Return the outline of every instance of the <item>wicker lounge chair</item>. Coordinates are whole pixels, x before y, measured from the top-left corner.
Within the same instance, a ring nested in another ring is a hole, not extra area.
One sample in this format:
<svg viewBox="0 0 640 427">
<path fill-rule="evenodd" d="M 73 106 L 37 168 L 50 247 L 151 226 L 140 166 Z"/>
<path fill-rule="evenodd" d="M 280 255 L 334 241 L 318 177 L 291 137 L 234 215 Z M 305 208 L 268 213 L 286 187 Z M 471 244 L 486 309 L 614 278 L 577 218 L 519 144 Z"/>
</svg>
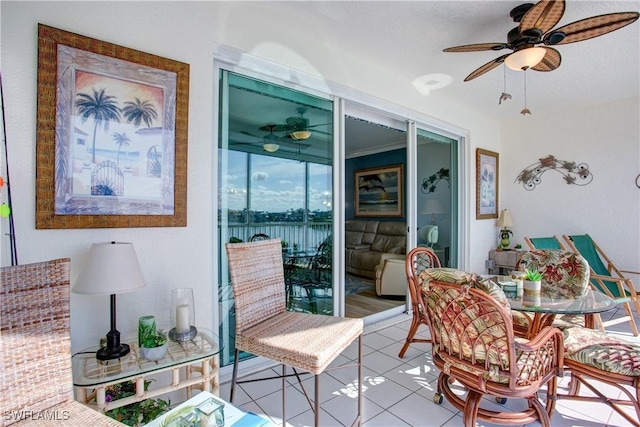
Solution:
<svg viewBox="0 0 640 427">
<path fill-rule="evenodd" d="M 412 311 L 412 322 L 410 326 L 406 340 L 399 354 L 399 358 L 403 358 L 411 343 L 431 343 L 431 339 L 426 339 L 414 338 L 420 326 L 423 325 L 428 327 L 429 323 L 423 299 L 423 276 L 420 275 L 425 269 L 441 267 L 440 261 L 432 249 L 424 247 L 419 247 L 412 250 L 407 254 L 405 262 L 406 275 L 408 280 Z"/>
<path fill-rule="evenodd" d="M 0 406 L 4 412 L 0 422 L 2 426 L 14 425 L 43 426 L 60 425 L 89 426 L 124 426 L 118 422 L 74 400 L 73 395 L 71 354 L 69 280 L 70 260 L 66 258 L 51 261 L 1 268 L 0 319 L 3 343 L 0 347 Z"/>
<path fill-rule="evenodd" d="M 312 407 L 315 417 L 315 426 L 320 425 L 320 374 L 328 370 L 327 366 L 354 341 L 358 339 L 358 399 L 354 425 L 360 425 L 362 412 L 362 343 L 363 319 L 351 319 L 304 313 L 285 311 L 285 289 L 280 238 L 247 243 L 226 244 L 231 281 L 234 293 L 236 321 L 235 350 L 230 399 L 233 403 L 236 384 L 243 383 L 237 379 L 240 350 L 282 364 L 282 375 L 267 379 L 282 378 L 282 420 L 286 424 L 285 407 L 285 389 L 288 366 L 292 367 L 295 375 L 299 380 L 298 370 L 313 374 L 315 378 L 315 398 Z M 300 380 L 303 391 L 307 394 Z"/>
</svg>

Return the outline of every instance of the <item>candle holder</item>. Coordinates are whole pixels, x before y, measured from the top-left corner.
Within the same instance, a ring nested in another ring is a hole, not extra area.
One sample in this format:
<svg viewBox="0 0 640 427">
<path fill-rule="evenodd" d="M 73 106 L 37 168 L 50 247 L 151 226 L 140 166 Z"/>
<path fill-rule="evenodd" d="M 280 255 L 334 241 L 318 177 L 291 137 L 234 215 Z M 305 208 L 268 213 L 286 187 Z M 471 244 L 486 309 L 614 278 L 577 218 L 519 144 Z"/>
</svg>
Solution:
<svg viewBox="0 0 640 427">
<path fill-rule="evenodd" d="M 193 288 L 178 288 L 171 291 L 171 308 L 170 312 L 171 324 L 171 328 L 169 332 L 169 337 L 174 341 L 188 341 L 193 339 L 197 334 L 197 329 L 193 325 L 195 322 L 195 313 Z"/>
</svg>

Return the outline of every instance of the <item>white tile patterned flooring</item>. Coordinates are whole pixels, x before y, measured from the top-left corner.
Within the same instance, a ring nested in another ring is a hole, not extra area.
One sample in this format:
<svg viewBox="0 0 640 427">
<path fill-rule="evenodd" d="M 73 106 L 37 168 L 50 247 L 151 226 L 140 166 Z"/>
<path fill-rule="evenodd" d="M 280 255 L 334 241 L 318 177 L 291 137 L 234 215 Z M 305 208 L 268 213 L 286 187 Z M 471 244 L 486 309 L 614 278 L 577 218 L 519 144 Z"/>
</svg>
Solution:
<svg viewBox="0 0 640 427">
<path fill-rule="evenodd" d="M 411 317 L 407 313 L 382 322 L 366 326 L 363 341 L 363 408 L 362 425 L 366 427 L 381 426 L 387 427 L 404 426 L 463 426 L 462 414 L 445 400 L 440 406 L 433 402 L 433 396 L 436 388 L 438 372 L 431 362 L 430 344 L 413 343 L 402 360 L 397 356 L 405 340 Z M 356 389 L 354 385 L 357 374 L 355 368 L 346 368 L 321 375 L 321 411 L 320 422 L 322 426 L 350 426 L 356 414 Z M 560 399 L 551 420 L 552 426 L 627 426 L 628 422 L 605 404 Z M 269 419 L 277 424 L 282 423 L 281 380 L 273 380 L 241 384 L 236 390 L 235 405 Z M 298 386 L 291 380 L 287 388 L 286 403 L 287 426 L 313 426 L 313 413 Z M 338 366 L 357 359 L 357 342 L 346 349 L 334 362 L 332 366 Z M 501 408 L 506 411 L 521 408 L 526 405 L 521 399 L 509 399 L 505 405 L 498 406 L 491 398 L 485 398 L 485 405 Z M 618 333 L 633 340 L 629 327 L 627 322 L 607 328 L 608 332 Z M 613 398 L 623 393 L 603 383 L 599 390 L 612 389 L 606 394 Z M 221 396 L 228 400 L 230 387 L 228 382 L 221 385 Z M 313 378 L 306 375 L 304 382 L 306 389 L 313 394 Z M 274 375 L 274 371 L 267 370 L 253 375 L 253 377 Z M 428 328 L 422 326 L 418 334 L 428 338 Z M 559 382 L 561 389 L 568 383 L 566 376 Z M 619 309 L 609 316 L 620 316 L 624 310 Z M 478 421 L 477 426 L 491 426 L 496 425 Z M 279 366 L 274 369 L 278 374 L 282 371 Z M 529 425 L 535 426 L 541 423 L 535 422 Z M 580 391 L 586 394 L 584 386 Z"/>
</svg>

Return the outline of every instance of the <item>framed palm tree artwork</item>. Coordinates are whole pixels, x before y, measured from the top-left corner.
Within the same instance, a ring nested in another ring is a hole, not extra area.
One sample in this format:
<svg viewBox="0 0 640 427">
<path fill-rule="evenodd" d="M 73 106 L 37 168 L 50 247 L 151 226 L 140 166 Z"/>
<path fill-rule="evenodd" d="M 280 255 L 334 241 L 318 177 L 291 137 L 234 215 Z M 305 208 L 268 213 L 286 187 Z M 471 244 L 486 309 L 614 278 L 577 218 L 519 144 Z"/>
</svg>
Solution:
<svg viewBox="0 0 640 427">
<path fill-rule="evenodd" d="M 62 228 L 157 227 L 186 226 L 187 136 L 189 65 L 179 62 L 39 24 L 38 32 L 38 87 L 36 169 L 36 229 Z"/>
</svg>

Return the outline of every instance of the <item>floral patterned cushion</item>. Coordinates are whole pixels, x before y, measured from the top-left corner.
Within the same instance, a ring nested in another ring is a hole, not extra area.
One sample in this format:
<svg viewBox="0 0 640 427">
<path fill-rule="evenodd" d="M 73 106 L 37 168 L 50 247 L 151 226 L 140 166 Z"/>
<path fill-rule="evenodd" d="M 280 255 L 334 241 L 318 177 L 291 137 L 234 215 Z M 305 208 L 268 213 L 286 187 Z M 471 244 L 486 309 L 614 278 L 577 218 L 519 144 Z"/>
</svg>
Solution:
<svg viewBox="0 0 640 427">
<path fill-rule="evenodd" d="M 460 285 L 460 289 L 448 289 L 433 287 L 432 291 L 426 298 L 430 314 L 434 320 L 435 343 L 432 351 L 445 361 L 445 373 L 453 366 L 471 373 L 486 381 L 508 383 L 509 359 L 509 350 L 517 338 L 508 335 L 506 323 L 511 321 L 508 300 L 499 286 L 490 281 L 472 274 L 450 269 L 432 269 L 425 272 L 425 282 L 435 279 Z M 552 358 L 541 356 L 541 352 L 554 353 L 545 348 L 531 352 L 516 350 L 515 370 L 518 374 L 517 382 L 520 386 L 530 384 L 549 370 Z M 472 297 L 465 297 L 467 288 L 476 288 L 492 296 L 494 301 L 508 310 L 498 310 L 495 305 Z"/>
<path fill-rule="evenodd" d="M 536 380 L 550 369 L 551 358 L 542 358 L 546 363 L 532 363 L 532 359 L 538 360 L 542 359 L 534 357 L 540 352 L 532 352 L 516 350 L 516 371 L 518 374 L 516 385 L 521 386 L 525 386 Z M 445 365 L 445 373 L 450 374 L 450 367 L 455 366 L 460 369 L 487 380 L 498 383 L 507 384 L 509 380 L 508 376 L 504 375 L 504 371 L 500 369 L 500 365 L 492 364 L 487 369 L 481 365 L 472 365 L 451 363 Z"/>
<path fill-rule="evenodd" d="M 423 271 L 419 274 L 419 279 L 425 299 L 429 288 L 429 282 L 433 280 L 462 285 L 467 285 L 480 290 L 491 296 L 504 307 L 510 310 L 508 299 L 502 290 L 497 284 L 490 280 L 474 273 L 470 273 L 460 270 L 449 268 L 430 268 Z"/>
<path fill-rule="evenodd" d="M 623 375 L 636 377 L 640 376 L 640 344 L 629 342 L 596 330 L 574 327 L 563 330 L 565 349 L 565 358 L 605 371 Z"/>
<path fill-rule="evenodd" d="M 520 266 L 526 269 L 539 271 L 543 275 L 542 286 L 543 293 L 553 298 L 563 298 L 580 297 L 585 295 L 588 289 L 589 283 L 589 266 L 585 259 L 581 256 L 572 252 L 560 250 L 534 250 L 524 254 L 521 259 Z"/>
</svg>

